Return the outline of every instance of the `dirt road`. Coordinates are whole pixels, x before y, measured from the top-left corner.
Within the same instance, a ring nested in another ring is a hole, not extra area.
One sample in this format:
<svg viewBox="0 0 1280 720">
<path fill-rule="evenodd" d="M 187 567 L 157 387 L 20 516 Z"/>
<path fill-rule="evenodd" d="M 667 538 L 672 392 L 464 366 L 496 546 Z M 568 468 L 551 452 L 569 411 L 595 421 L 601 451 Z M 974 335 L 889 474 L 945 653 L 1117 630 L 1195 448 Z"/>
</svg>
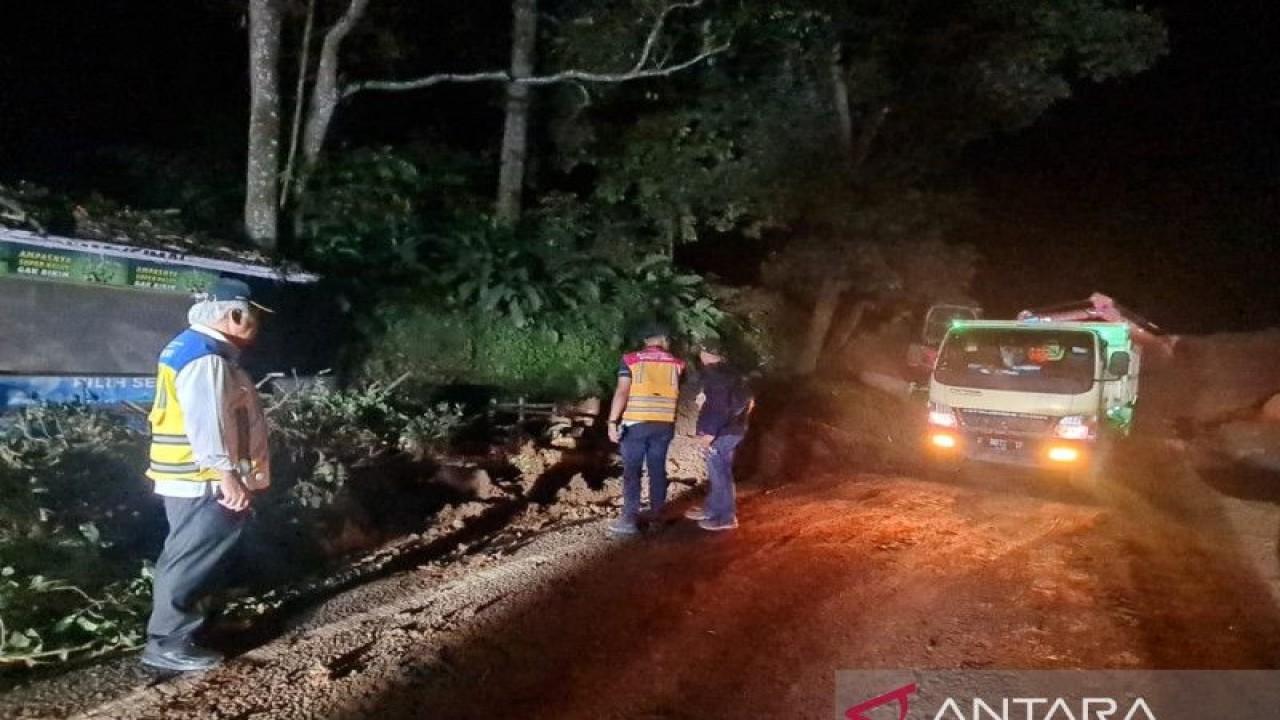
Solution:
<svg viewBox="0 0 1280 720">
<path fill-rule="evenodd" d="M 824 718 L 830 715 L 835 670 L 862 668 L 1272 668 L 1280 666 L 1280 617 L 1276 589 L 1277 492 L 1258 484 L 1248 493 L 1200 478 L 1166 444 L 1138 443 L 1107 489 L 1095 498 L 1080 496 L 1052 483 L 986 472 L 952 484 L 912 478 L 838 473 L 743 488 L 740 530 L 709 535 L 682 521 L 640 541 L 606 541 L 597 522 L 571 527 L 516 549 L 498 542 L 463 563 L 426 567 L 337 599 L 282 637 L 205 675 L 155 683 L 126 661 L 100 670 L 128 689 L 68 704 L 69 685 L 17 691 L 7 698 L 5 715 L 64 716 L 74 710 L 111 718 L 421 717 L 426 718 Z"/>
</svg>

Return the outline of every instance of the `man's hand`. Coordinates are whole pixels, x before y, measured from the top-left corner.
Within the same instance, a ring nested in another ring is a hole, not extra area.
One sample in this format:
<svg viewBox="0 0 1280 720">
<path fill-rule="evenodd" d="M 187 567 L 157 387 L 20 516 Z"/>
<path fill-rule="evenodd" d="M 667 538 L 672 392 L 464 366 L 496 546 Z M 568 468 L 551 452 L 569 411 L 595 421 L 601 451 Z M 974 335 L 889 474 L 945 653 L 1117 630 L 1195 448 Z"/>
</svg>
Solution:
<svg viewBox="0 0 1280 720">
<path fill-rule="evenodd" d="M 608 427 L 608 436 L 611 442 L 620 443 L 622 426 L 618 423 L 609 422 Z"/>
<path fill-rule="evenodd" d="M 699 434 L 697 437 L 700 448 L 704 451 L 710 451 L 712 447 L 715 437 L 711 435 L 703 434 Z"/>
<path fill-rule="evenodd" d="M 251 494 L 234 471 L 223 471 L 219 487 L 220 491 L 219 504 L 235 512 L 245 511 L 249 506 L 251 501 Z"/>
</svg>

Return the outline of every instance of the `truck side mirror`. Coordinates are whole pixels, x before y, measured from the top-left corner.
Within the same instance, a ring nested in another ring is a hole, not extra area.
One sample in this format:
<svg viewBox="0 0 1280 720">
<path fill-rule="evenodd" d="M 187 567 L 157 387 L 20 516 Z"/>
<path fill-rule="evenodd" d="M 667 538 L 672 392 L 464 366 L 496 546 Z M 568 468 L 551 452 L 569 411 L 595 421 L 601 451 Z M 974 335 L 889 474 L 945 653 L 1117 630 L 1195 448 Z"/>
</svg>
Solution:
<svg viewBox="0 0 1280 720">
<path fill-rule="evenodd" d="M 1120 351 L 1110 355 L 1107 365 L 1107 371 L 1110 376 L 1115 377 L 1119 377 L 1129 374 L 1131 363 L 1131 357 L 1128 352 Z"/>
</svg>

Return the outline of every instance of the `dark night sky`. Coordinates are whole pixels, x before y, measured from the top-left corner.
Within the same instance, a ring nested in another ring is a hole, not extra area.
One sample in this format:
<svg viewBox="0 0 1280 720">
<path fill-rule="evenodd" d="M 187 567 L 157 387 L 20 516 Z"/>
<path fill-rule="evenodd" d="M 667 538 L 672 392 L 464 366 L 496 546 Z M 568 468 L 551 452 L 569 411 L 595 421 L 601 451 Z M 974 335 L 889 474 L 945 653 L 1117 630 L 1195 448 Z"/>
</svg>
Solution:
<svg viewBox="0 0 1280 720">
<path fill-rule="evenodd" d="M 1280 58 L 1273 46 L 1280 37 L 1280 10 L 1274 0 L 1166 0 L 1150 4 L 1163 9 L 1171 26 L 1173 54 L 1143 77 L 1084 89 L 1024 132 L 988 141 L 968 153 L 963 173 L 978 186 L 984 222 L 970 234 L 988 259 L 977 291 L 997 315 L 1024 306 L 1082 298 L 1095 289 L 1107 291 L 1174 331 L 1195 332 L 1280 325 L 1280 173 Z M 175 148 L 217 147 L 211 139 L 244 133 L 244 35 L 237 14 L 206 0 L 44 0 L 8 10 L 0 36 L 0 183 L 24 178 L 71 191 L 93 187 L 94 155 L 102 148 L 138 144 Z M 411 110 L 426 112 L 444 102 L 437 96 Z"/>
<path fill-rule="evenodd" d="M 988 262 L 978 288 L 996 311 L 1083 298 L 1095 289 L 1107 292 L 1174 332 L 1208 332 L 1280 325 L 1280 116 L 1280 56 L 1274 46 L 1280 38 L 1280 5 L 1269 0 L 1171 0 L 1160 5 L 1170 26 L 1172 53 L 1153 70 L 1134 79 L 1081 89 L 1075 100 L 1059 105 L 1026 132 L 989 142 L 969 153 L 967 170 L 980 186 L 984 224 L 970 238 L 982 247 Z"/>
<path fill-rule="evenodd" d="M 246 111 L 244 35 L 234 12 L 208 12 L 209 3 L 193 0 L 41 0 L 6 9 L 0 56 L 0 180 L 27 178 L 61 186 L 83 182 L 76 174 L 99 148 L 147 143 L 163 147 L 194 146 L 228 131 L 242 133 Z"/>
</svg>

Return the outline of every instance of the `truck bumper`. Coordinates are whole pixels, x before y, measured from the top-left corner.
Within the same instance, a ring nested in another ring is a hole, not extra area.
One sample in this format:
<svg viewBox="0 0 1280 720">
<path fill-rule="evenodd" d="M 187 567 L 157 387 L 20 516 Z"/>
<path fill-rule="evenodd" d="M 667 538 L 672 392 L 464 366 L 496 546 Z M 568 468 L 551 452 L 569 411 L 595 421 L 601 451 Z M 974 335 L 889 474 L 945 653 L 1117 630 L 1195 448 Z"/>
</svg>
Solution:
<svg viewBox="0 0 1280 720">
<path fill-rule="evenodd" d="M 951 458 L 958 461 L 988 463 L 1069 471 L 1087 467 L 1092 461 L 1096 450 L 1094 441 L 1069 441 L 1039 436 L 983 434 L 950 429 L 930 429 L 928 441 L 931 453 L 940 458 Z"/>
</svg>

